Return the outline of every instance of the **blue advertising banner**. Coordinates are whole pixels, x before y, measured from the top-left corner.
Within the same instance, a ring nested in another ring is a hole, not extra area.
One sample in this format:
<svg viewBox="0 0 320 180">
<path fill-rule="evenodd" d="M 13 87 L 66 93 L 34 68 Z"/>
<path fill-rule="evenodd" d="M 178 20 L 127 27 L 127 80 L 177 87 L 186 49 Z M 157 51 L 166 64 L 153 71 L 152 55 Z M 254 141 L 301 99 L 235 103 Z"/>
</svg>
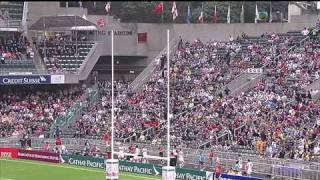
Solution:
<svg viewBox="0 0 320 180">
<path fill-rule="evenodd" d="M 5 76 L 0 76 L 0 84 L 3 85 L 8 85 L 25 84 L 51 84 L 51 76 L 49 75 L 13 75 L 9 76 L 7 75 L 3 75 Z"/>
<path fill-rule="evenodd" d="M 1 76 L 0 77 L 0 85 L 15 85 L 20 84 L 18 85 L 29 84 L 64 84 L 65 82 L 65 76 L 63 75 L 3 75 Z"/>
<path fill-rule="evenodd" d="M 223 180 L 262 180 L 262 179 L 255 177 L 241 176 L 226 174 L 222 173 L 224 174 L 222 174 L 220 179 Z"/>
</svg>

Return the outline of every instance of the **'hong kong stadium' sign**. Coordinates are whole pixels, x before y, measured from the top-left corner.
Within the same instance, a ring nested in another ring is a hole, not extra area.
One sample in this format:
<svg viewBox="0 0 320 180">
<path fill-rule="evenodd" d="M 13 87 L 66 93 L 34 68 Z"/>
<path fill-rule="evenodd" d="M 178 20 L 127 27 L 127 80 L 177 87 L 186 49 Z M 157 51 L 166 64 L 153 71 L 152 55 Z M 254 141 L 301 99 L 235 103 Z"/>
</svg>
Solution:
<svg viewBox="0 0 320 180">
<path fill-rule="evenodd" d="M 121 31 L 115 30 L 114 33 L 115 36 L 129 36 L 133 35 L 133 32 L 131 31 Z M 109 29 L 108 33 L 109 37 L 111 35 L 111 31 Z"/>
</svg>

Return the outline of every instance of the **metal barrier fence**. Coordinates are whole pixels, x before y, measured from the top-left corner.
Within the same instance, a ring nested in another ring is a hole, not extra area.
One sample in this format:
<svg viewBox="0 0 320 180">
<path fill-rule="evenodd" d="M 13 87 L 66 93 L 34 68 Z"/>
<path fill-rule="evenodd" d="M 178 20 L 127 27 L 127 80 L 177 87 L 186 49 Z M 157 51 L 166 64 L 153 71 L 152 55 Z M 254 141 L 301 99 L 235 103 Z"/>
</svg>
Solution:
<svg viewBox="0 0 320 180">
<path fill-rule="evenodd" d="M 234 153 L 226 150 L 221 151 L 213 151 L 220 160 L 221 164 L 223 167 L 224 171 L 228 170 L 234 166 L 236 162 L 241 158 L 244 163 L 249 159 L 254 164 L 253 171 L 253 175 L 265 179 L 272 179 L 305 180 L 303 179 L 312 180 L 320 180 L 320 163 L 316 162 L 310 162 L 294 160 L 271 158 L 268 159 L 255 155 Z M 196 151 L 192 149 L 183 148 L 182 150 L 185 155 L 185 167 L 194 168 L 198 168 L 197 157 L 200 152 L 205 156 L 205 169 L 212 171 L 211 163 L 207 156 L 210 151 L 200 150 Z M 79 151 L 83 150 L 85 146 L 85 142 L 88 141 L 92 145 L 98 145 L 96 146 L 103 150 L 105 149 L 105 142 L 101 140 L 81 139 L 66 138 L 62 140 L 63 144 L 71 151 Z M 4 138 L 0 140 L 0 146 L 20 147 L 19 139 L 15 138 Z M 32 145 L 35 149 L 39 149 L 43 146 L 44 142 L 48 142 L 53 148 L 55 141 L 54 139 L 32 139 Z M 155 156 L 158 156 L 158 150 L 159 146 L 155 145 L 145 144 L 134 144 L 140 147 L 148 147 L 148 154 Z M 115 143 L 115 150 L 118 151 L 119 143 Z M 152 163 L 160 163 L 158 160 Z M 122 144 L 127 146 L 130 144 Z"/>
<path fill-rule="evenodd" d="M 83 100 L 79 100 L 75 105 L 66 112 L 66 115 L 57 118 L 50 128 L 49 135 L 49 137 L 53 138 L 54 134 L 54 129 L 57 125 L 58 126 L 61 128 L 68 126 L 71 123 L 78 117 L 80 116 L 84 108 L 88 106 L 88 104 L 84 102 L 81 101 Z M 88 88 L 86 94 L 85 92 L 85 97 L 89 99 L 89 104 L 92 100 L 96 100 L 98 95 L 97 90 L 95 89 Z"/>
<path fill-rule="evenodd" d="M 156 119 L 161 123 L 157 126 L 151 127 L 144 130 L 136 134 L 129 137 L 128 137 L 121 141 L 123 141 L 123 143 L 139 143 L 139 136 L 137 134 L 152 135 L 154 135 L 156 130 L 155 130 L 156 128 L 166 126 L 163 128 L 166 128 L 167 122 L 166 120 L 162 120 L 158 118 Z M 203 108 L 203 105 L 201 104 L 197 104 L 191 108 L 184 111 L 174 116 L 174 118 L 178 118 L 180 116 L 189 113 L 196 108 L 202 106 Z M 146 143 L 152 141 L 152 139 L 149 141 L 145 141 Z M 166 139 L 166 135 L 162 138 L 165 139 Z"/>
</svg>

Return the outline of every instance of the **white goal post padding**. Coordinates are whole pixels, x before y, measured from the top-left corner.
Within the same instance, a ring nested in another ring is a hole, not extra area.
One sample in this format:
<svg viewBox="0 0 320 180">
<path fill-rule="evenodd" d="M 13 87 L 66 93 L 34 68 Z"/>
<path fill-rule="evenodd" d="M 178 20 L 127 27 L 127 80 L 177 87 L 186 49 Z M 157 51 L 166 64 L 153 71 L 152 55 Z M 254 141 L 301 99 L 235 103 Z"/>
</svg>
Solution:
<svg viewBox="0 0 320 180">
<path fill-rule="evenodd" d="M 167 160 L 167 157 L 154 156 L 148 155 L 146 157 L 138 156 L 138 158 L 152 159 L 157 160 Z M 128 153 L 124 153 L 125 156 L 134 156 L 132 157 L 136 156 L 136 154 Z M 114 154 L 119 155 L 120 153 L 115 151 Z"/>
</svg>

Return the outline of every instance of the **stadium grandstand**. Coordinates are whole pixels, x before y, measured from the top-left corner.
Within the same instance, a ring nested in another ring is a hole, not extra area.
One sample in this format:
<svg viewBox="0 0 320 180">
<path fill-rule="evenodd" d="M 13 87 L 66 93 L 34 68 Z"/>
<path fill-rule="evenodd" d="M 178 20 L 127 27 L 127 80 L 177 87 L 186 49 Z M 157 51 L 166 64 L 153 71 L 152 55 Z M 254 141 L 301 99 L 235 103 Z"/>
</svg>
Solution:
<svg viewBox="0 0 320 180">
<path fill-rule="evenodd" d="M 209 180 L 219 179 L 248 180 L 272 179 L 279 180 L 320 180 L 320 19 L 319 15 L 320 3 L 315 1 L 224 1 L 193 1 L 189 2 L 161 1 L 106 2 L 98 1 L 1 1 L 0 6 L 0 180 L 43 180 L 88 180 L 112 179 L 129 180 L 141 179 L 184 180 L 194 179 Z"/>
</svg>

